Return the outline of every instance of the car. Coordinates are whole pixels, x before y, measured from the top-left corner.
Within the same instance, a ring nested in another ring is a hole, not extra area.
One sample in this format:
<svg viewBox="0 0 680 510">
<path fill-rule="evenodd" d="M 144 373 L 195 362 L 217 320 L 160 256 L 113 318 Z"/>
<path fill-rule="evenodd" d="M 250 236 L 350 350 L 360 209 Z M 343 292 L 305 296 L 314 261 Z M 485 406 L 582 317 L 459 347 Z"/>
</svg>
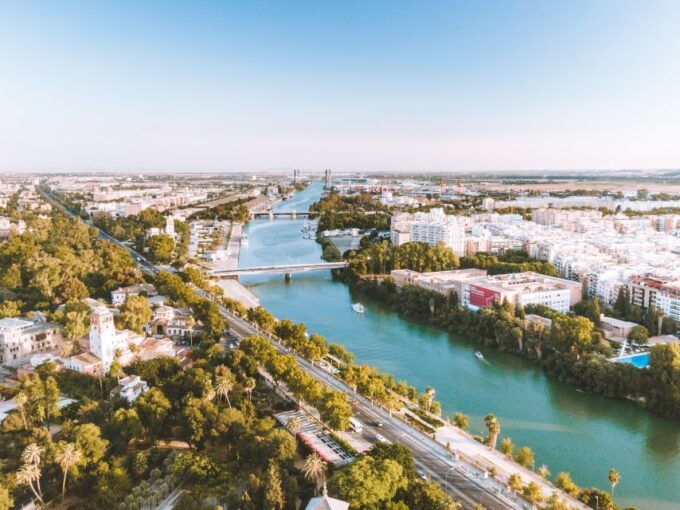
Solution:
<svg viewBox="0 0 680 510">
<path fill-rule="evenodd" d="M 373 422 L 372 426 L 373 425 L 375 427 L 382 427 L 385 425 L 382 422 L 378 421 L 377 422 Z"/>
<path fill-rule="evenodd" d="M 426 481 L 430 478 L 428 476 L 424 471 L 420 469 L 416 471 L 418 472 L 417 473 L 420 478 Z"/>
</svg>

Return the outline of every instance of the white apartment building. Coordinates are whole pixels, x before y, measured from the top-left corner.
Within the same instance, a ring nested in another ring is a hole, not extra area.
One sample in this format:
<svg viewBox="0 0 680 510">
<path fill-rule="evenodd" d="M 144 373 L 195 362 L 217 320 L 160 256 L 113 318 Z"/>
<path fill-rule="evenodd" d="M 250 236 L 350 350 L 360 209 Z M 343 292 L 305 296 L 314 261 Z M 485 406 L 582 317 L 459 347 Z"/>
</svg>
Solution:
<svg viewBox="0 0 680 510">
<path fill-rule="evenodd" d="M 447 296 L 455 293 L 460 300 L 463 293 L 463 283 L 472 281 L 486 277 L 487 271 L 482 269 L 471 268 L 465 269 L 422 273 L 406 269 L 392 270 L 391 276 L 395 284 L 399 287 L 407 285 L 412 285 Z"/>
<path fill-rule="evenodd" d="M 441 242 L 450 247 L 459 256 L 465 256 L 465 218 L 447 215 L 442 208 L 436 208 L 427 213 L 419 212 L 414 214 L 402 213 L 393 216 L 391 222 L 390 236 L 393 244 L 398 245 L 408 242 L 420 242 L 435 245 Z"/>
<path fill-rule="evenodd" d="M 55 323 L 45 322 L 16 318 L 5 318 L 0 320 L 0 363 L 11 365 L 20 364 L 36 354 L 50 352 L 58 352 L 63 342 L 61 331 L 61 326 Z"/>
<path fill-rule="evenodd" d="M 501 303 L 506 300 L 514 305 L 523 307 L 530 304 L 539 304 L 563 313 L 569 312 L 569 308 L 581 300 L 581 283 L 531 272 L 523 272 L 489 276 L 485 278 L 477 279 L 463 283 L 462 304 L 473 310 L 490 307 L 495 303 Z"/>
<path fill-rule="evenodd" d="M 675 322 L 680 322 L 680 282 L 676 282 L 672 283 L 669 283 L 662 286 L 656 296 L 656 306 L 658 310 L 662 311 L 665 315 L 671 317 Z"/>
<path fill-rule="evenodd" d="M 119 306 L 124 303 L 128 296 L 136 296 L 143 294 L 150 297 L 158 294 L 154 285 L 145 283 L 120 288 L 111 292 L 112 305 Z"/>
</svg>

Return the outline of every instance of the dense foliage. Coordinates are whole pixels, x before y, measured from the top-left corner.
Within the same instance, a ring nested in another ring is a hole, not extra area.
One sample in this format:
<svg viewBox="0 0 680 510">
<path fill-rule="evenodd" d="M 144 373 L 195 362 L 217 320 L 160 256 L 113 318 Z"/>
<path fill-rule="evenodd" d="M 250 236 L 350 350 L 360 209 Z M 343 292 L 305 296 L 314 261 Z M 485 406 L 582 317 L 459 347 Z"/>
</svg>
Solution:
<svg viewBox="0 0 680 510">
<path fill-rule="evenodd" d="M 309 210 L 312 218 L 318 218 L 317 233 L 327 230 L 357 228 L 363 230 L 369 230 L 376 229 L 380 230 L 389 229 L 391 215 L 389 208 L 373 200 L 370 194 L 350 195 L 341 195 L 334 192 L 311 205 Z"/>
<path fill-rule="evenodd" d="M 246 223 L 249 219 L 249 210 L 245 204 L 252 199 L 246 197 L 231 201 L 193 213 L 188 219 L 191 220 L 204 220 L 209 219 L 226 220 L 234 222 Z"/>
<path fill-rule="evenodd" d="M 14 308 L 22 312 L 37 310 L 52 310 L 58 305 L 73 299 L 80 299 L 88 296 L 104 298 L 109 296 L 111 290 L 143 281 L 142 275 L 126 251 L 99 238 L 97 230 L 88 227 L 80 221 L 71 221 L 64 216 L 55 213 L 50 220 L 38 218 L 30 222 L 30 230 L 20 235 L 15 235 L 0 245 L 0 300 L 2 304 L 0 310 Z"/>
</svg>

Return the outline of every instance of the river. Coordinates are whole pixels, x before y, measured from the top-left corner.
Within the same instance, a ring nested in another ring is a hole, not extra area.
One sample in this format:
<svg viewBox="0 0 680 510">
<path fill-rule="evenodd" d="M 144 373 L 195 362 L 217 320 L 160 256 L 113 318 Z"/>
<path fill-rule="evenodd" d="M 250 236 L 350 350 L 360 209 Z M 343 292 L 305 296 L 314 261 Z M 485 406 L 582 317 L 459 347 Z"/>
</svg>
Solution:
<svg viewBox="0 0 680 510">
<path fill-rule="evenodd" d="M 341 343 L 353 352 L 359 362 L 373 365 L 423 390 L 426 386 L 433 386 L 447 416 L 457 410 L 471 416 L 471 430 L 484 433 L 483 417 L 491 411 L 498 416 L 502 427 L 501 437 L 510 436 L 516 445 L 529 445 L 536 454 L 536 466 L 546 464 L 553 474 L 567 470 L 579 485 L 608 489 L 607 472 L 614 467 L 622 474 L 615 493 L 621 506 L 634 506 L 641 509 L 667 510 L 680 508 L 680 423 L 659 417 L 632 404 L 581 392 L 546 375 L 527 360 L 490 349 L 481 349 L 487 361 L 479 362 L 472 353 L 480 347 L 471 341 L 450 335 L 437 328 L 402 320 L 381 303 L 362 296 L 353 296 L 347 285 L 332 280 L 329 271 L 293 274 L 291 283 L 285 283 L 283 275 L 243 277 L 242 281 L 259 297 L 262 305 L 278 317 L 306 323 L 310 331 L 322 334 L 331 342 Z M 257 265 L 319 261 L 321 250 L 314 240 L 303 239 L 301 229 L 304 220 L 277 219 L 273 221 L 255 220 L 247 227 L 249 246 L 242 249 L 240 263 L 242 267 Z M 313 183 L 308 188 L 276 207 L 281 211 L 304 211 L 320 197 L 322 183 Z M 360 299 L 367 311 L 363 316 L 353 313 L 350 304 Z"/>
</svg>

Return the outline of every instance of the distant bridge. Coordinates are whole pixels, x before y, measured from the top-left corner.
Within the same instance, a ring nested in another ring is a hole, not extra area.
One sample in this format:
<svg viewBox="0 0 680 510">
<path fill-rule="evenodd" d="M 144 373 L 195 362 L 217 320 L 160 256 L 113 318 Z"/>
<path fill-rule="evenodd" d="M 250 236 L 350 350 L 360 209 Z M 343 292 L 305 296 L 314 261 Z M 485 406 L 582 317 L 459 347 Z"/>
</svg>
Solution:
<svg viewBox="0 0 680 510">
<path fill-rule="evenodd" d="M 293 273 L 318 270 L 335 269 L 339 269 L 347 267 L 347 262 L 328 262 L 318 263 L 296 264 L 261 266 L 222 270 L 214 270 L 210 273 L 212 277 L 219 278 L 236 278 L 241 275 L 275 273 L 283 273 L 288 281 Z"/>
<path fill-rule="evenodd" d="M 280 211 L 275 212 L 275 211 L 271 210 L 267 211 L 251 212 L 250 214 L 251 218 L 267 218 L 271 219 L 289 217 L 293 219 L 300 217 L 309 217 L 310 213 L 306 211 L 304 212 L 288 211 L 286 212 Z"/>
</svg>

